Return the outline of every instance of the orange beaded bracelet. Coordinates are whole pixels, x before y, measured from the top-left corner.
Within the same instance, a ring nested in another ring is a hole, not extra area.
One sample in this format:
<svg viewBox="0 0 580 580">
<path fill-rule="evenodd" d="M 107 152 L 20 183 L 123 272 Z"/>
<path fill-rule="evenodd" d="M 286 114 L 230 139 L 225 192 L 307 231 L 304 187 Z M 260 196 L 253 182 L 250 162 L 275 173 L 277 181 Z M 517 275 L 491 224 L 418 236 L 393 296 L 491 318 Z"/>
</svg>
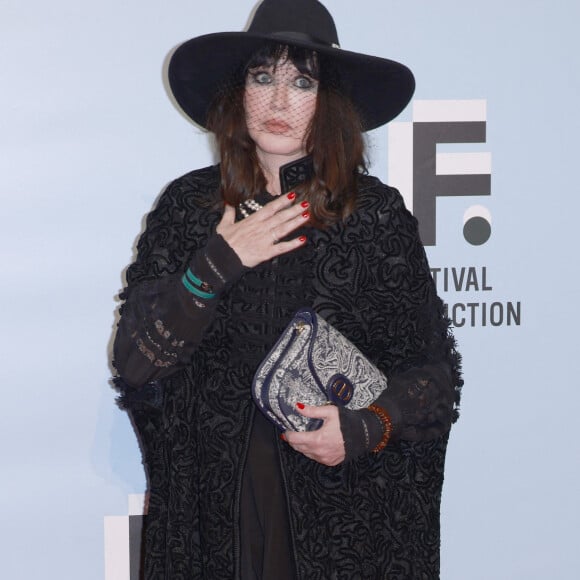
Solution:
<svg viewBox="0 0 580 580">
<path fill-rule="evenodd" d="M 368 408 L 368 409 L 375 413 L 381 422 L 383 427 L 383 435 L 381 440 L 372 451 L 373 453 L 377 453 L 384 449 L 387 445 L 391 435 L 392 431 L 392 422 L 390 417 L 386 411 L 381 407 L 372 403 Z"/>
</svg>

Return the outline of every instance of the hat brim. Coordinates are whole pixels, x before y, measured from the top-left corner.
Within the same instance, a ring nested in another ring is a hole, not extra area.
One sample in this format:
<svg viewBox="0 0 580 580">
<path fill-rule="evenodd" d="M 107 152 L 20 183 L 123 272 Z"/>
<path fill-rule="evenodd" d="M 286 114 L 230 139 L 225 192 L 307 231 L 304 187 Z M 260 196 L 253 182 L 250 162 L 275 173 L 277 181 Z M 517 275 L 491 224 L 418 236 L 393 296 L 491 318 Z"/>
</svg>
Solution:
<svg viewBox="0 0 580 580">
<path fill-rule="evenodd" d="M 412 72 L 403 64 L 387 59 L 353 52 L 312 42 L 286 38 L 281 34 L 275 36 L 254 34 L 245 32 L 227 32 L 209 34 L 191 39 L 178 47 L 171 57 L 168 69 L 168 80 L 175 99 L 186 114 L 198 125 L 206 127 L 208 109 L 217 91 L 235 72 L 245 65 L 250 57 L 266 43 L 280 43 L 310 49 L 332 58 L 340 72 L 345 91 L 359 112 L 365 131 L 374 129 L 392 120 L 405 108 L 414 93 L 415 81 Z"/>
</svg>

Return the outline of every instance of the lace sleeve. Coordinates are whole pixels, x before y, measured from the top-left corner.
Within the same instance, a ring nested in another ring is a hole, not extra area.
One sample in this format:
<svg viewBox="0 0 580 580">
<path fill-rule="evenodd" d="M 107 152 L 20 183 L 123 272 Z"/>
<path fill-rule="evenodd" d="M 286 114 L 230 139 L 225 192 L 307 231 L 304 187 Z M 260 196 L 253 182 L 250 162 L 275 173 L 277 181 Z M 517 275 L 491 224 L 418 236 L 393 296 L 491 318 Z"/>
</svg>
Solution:
<svg viewBox="0 0 580 580">
<path fill-rule="evenodd" d="M 422 441 L 434 439 L 448 432 L 457 415 L 455 407 L 455 399 L 450 370 L 446 363 L 439 364 L 428 364 L 421 367 L 413 368 L 390 378 L 388 389 L 377 399 L 376 404 L 386 410 L 390 414 L 393 424 L 392 440 L 402 439 L 412 441 Z"/>
<path fill-rule="evenodd" d="M 387 390 L 378 397 L 375 404 L 386 410 L 391 419 L 393 428 L 390 441 L 404 440 L 417 442 L 435 439 L 446 434 L 457 415 L 454 392 L 449 366 L 444 363 L 412 368 L 390 378 Z M 353 411 L 341 407 L 340 412 L 341 428 L 344 440 L 347 460 L 351 460 L 375 448 L 382 439 L 383 426 L 380 420 L 368 409 Z"/>
<path fill-rule="evenodd" d="M 211 292 L 205 291 L 189 283 L 184 271 L 158 279 L 141 281 L 123 295 L 125 302 L 122 309 L 114 345 L 114 366 L 128 385 L 138 386 L 171 374 L 187 363 L 213 318 L 219 298 L 226 286 L 241 274 L 243 267 L 238 257 L 220 235 L 214 235 L 206 247 L 198 250 L 185 270 L 195 273 L 195 278 L 209 287 Z"/>
<path fill-rule="evenodd" d="M 114 344 L 114 364 L 123 382 L 131 387 L 140 387 L 151 381 L 168 376 L 187 363 L 213 318 L 220 295 L 231 282 L 241 275 L 243 267 L 238 257 L 221 236 L 212 233 L 217 217 L 216 213 L 195 205 L 191 199 L 197 192 L 184 177 L 169 186 L 153 212 L 148 216 L 146 230 L 139 240 L 137 260 L 129 267 L 127 274 L 128 285 L 120 297 L 125 301 L 120 310 L 121 315 Z M 190 283 L 185 271 L 197 282 Z M 194 186 L 200 187 L 199 178 Z"/>
</svg>

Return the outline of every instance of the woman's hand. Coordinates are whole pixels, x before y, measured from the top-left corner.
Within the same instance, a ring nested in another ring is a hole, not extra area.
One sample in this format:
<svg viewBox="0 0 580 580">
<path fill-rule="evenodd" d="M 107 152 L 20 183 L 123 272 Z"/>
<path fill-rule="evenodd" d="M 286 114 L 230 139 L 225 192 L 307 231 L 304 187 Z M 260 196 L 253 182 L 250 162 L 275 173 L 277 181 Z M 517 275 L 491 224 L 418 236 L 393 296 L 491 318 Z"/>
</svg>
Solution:
<svg viewBox="0 0 580 580">
<path fill-rule="evenodd" d="M 267 204 L 263 208 L 237 223 L 235 219 L 235 208 L 226 205 L 223 216 L 217 228 L 217 233 L 221 235 L 238 256 L 243 265 L 250 268 L 277 256 L 294 250 L 304 244 L 307 237 L 303 236 L 287 241 L 280 241 L 292 232 L 307 223 L 310 215 L 307 209 L 309 203 L 305 201 L 300 204 L 292 205 L 296 195 L 292 193 L 282 196 Z"/>
<path fill-rule="evenodd" d="M 297 407 L 299 412 L 306 417 L 322 419 L 324 421 L 322 427 L 316 431 L 304 432 L 285 431 L 283 437 L 292 448 L 313 460 L 327 466 L 336 466 L 345 460 L 345 448 L 341 430 L 338 408 L 334 405 L 314 406 L 303 405 L 298 402 Z"/>
</svg>

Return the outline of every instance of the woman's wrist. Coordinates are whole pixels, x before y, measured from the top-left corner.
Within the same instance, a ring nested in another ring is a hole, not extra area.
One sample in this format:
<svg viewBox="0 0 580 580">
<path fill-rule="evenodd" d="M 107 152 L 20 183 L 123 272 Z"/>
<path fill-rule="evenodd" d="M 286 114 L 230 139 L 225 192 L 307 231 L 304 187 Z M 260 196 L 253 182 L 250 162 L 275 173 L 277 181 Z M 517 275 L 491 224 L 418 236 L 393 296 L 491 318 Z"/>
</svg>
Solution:
<svg viewBox="0 0 580 580">
<path fill-rule="evenodd" d="M 242 275 L 244 268 L 238 256 L 221 235 L 216 233 L 209 240 L 206 246 L 196 253 L 184 275 L 186 288 L 191 292 L 190 286 L 194 288 L 193 295 L 197 289 L 198 297 L 209 299 L 216 297 L 230 284 L 236 280 Z"/>
<path fill-rule="evenodd" d="M 339 407 L 339 414 L 341 431 L 345 445 L 346 461 L 352 460 L 374 449 L 381 441 L 383 434 L 382 424 L 371 410 L 367 409 L 352 410 L 344 407 Z"/>
</svg>

